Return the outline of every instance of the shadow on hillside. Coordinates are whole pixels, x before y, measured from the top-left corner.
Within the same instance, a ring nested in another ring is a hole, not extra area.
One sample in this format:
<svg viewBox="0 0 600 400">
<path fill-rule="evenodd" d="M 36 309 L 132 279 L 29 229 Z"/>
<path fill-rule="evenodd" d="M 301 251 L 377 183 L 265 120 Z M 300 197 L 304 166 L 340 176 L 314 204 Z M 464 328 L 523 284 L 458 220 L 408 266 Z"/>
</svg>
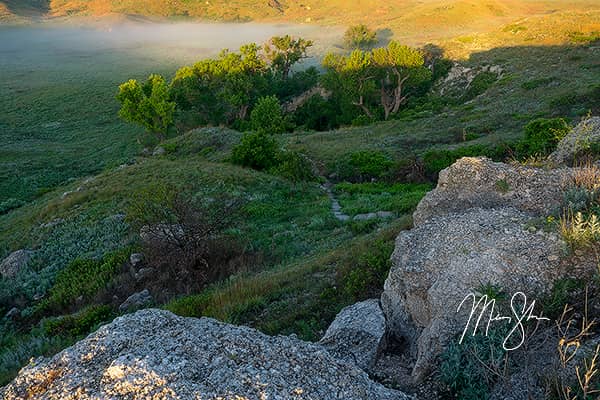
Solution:
<svg viewBox="0 0 600 400">
<path fill-rule="evenodd" d="M 8 8 L 9 12 L 15 15 L 25 17 L 29 17 L 37 15 L 42 15 L 48 13 L 50 9 L 50 0 L 3 0 L 2 2 Z"/>
</svg>

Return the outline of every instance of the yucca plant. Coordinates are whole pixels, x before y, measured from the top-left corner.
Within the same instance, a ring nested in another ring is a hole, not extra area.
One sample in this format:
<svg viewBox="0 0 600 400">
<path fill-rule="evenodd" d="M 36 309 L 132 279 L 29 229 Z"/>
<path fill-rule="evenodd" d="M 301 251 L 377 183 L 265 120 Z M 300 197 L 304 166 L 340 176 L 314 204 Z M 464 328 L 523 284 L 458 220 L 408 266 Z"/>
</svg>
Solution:
<svg viewBox="0 0 600 400">
<path fill-rule="evenodd" d="M 580 212 L 575 213 L 577 214 L 568 213 L 562 217 L 560 223 L 560 229 L 563 238 L 572 249 L 585 248 L 592 246 L 599 242 L 600 242 L 600 220 L 597 215 L 591 214 L 587 217 Z"/>
</svg>

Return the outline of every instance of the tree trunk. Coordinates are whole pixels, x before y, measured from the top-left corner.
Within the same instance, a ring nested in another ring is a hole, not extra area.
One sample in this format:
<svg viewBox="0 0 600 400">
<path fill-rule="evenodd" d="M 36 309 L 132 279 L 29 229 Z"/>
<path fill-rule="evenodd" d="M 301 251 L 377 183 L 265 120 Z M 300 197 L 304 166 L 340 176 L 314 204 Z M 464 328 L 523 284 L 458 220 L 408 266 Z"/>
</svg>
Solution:
<svg viewBox="0 0 600 400">
<path fill-rule="evenodd" d="M 245 120 L 247 115 L 247 112 L 249 107 L 248 105 L 244 105 L 240 107 L 238 114 L 238 119 L 243 120 Z"/>
<path fill-rule="evenodd" d="M 365 106 L 364 101 L 364 96 L 361 94 L 358 102 L 352 102 L 352 104 L 359 107 L 369 118 L 373 119 L 373 116 L 369 109 Z M 362 93 L 364 85 L 365 80 L 372 79 L 369 77 L 363 80 L 360 80 L 359 85 L 359 93 Z"/>
<path fill-rule="evenodd" d="M 386 120 L 388 119 L 393 107 L 392 98 L 387 92 L 385 86 L 385 80 L 381 80 L 381 103 L 384 110 L 384 119 Z"/>
<path fill-rule="evenodd" d="M 394 67 L 393 72 L 396 76 L 398 80 L 398 83 L 394 91 L 394 105 L 392 111 L 393 114 L 397 113 L 400 107 L 406 100 L 406 96 L 402 96 L 403 85 L 409 77 L 408 75 L 402 77 L 399 71 Z"/>
<path fill-rule="evenodd" d="M 353 105 L 357 106 L 362 109 L 369 118 L 373 119 L 373 116 L 369 109 L 364 105 L 364 99 L 362 95 L 361 95 L 359 99 L 359 102 L 352 102 Z"/>
</svg>

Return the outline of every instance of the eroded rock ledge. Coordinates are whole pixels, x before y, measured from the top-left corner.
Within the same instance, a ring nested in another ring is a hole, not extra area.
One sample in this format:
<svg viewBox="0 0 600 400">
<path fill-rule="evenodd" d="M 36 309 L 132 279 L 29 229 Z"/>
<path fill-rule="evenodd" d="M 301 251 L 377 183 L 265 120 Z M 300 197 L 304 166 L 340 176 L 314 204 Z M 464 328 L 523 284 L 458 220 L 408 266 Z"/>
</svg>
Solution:
<svg viewBox="0 0 600 400">
<path fill-rule="evenodd" d="M 387 279 L 381 301 L 389 334 L 405 343 L 405 351 L 415 360 L 412 371 L 413 380 L 419 382 L 433 370 L 439 357 L 449 342 L 463 331 L 471 309 L 470 302 L 457 313 L 458 307 L 465 297 L 486 287 L 498 287 L 511 296 L 520 291 L 533 300 L 549 290 L 557 279 L 569 276 L 584 276 L 595 271 L 596 265 L 592 256 L 567 257 L 567 246 L 556 232 L 549 232 L 536 228 L 532 222 L 559 210 L 567 187 L 572 184 L 573 168 L 564 168 L 550 170 L 497 163 L 485 158 L 464 158 L 440 173 L 439 185 L 421 201 L 414 215 L 414 229 L 399 234 L 392 258 L 392 267 Z"/>
<path fill-rule="evenodd" d="M 50 359 L 38 359 L 23 369 L 15 380 L 0 391 L 0 397 L 8 400 L 28 398 L 45 399 L 203 399 L 348 399 L 399 400 L 409 399 L 406 395 L 386 388 L 369 380 L 368 375 L 353 364 L 338 360 L 320 346 L 284 336 L 270 337 L 250 328 L 233 326 L 207 318 L 200 319 L 179 317 L 167 311 L 148 309 L 118 318 L 88 337 Z"/>
</svg>

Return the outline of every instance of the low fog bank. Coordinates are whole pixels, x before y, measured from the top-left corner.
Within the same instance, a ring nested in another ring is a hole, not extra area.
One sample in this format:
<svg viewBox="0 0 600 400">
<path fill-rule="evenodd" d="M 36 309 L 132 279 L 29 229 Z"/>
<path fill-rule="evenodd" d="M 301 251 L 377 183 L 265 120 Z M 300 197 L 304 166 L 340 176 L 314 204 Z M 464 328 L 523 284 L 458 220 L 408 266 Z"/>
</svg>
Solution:
<svg viewBox="0 0 600 400">
<path fill-rule="evenodd" d="M 312 51 L 313 55 L 321 54 L 339 42 L 343 30 L 336 28 L 327 28 L 304 25 L 258 24 L 251 23 L 239 24 L 205 23 L 134 23 L 128 22 L 99 27 L 52 26 L 39 25 L 14 27 L 0 27 L 0 64 L 6 63 L 25 62 L 34 64 L 46 62 L 51 65 L 63 61 L 60 56 L 91 57 L 95 54 L 118 52 L 125 58 L 130 54 L 174 62 L 189 63 L 205 57 L 214 56 L 223 48 L 237 49 L 240 45 L 251 42 L 263 43 L 273 36 L 290 34 L 315 40 L 316 44 Z"/>
</svg>

